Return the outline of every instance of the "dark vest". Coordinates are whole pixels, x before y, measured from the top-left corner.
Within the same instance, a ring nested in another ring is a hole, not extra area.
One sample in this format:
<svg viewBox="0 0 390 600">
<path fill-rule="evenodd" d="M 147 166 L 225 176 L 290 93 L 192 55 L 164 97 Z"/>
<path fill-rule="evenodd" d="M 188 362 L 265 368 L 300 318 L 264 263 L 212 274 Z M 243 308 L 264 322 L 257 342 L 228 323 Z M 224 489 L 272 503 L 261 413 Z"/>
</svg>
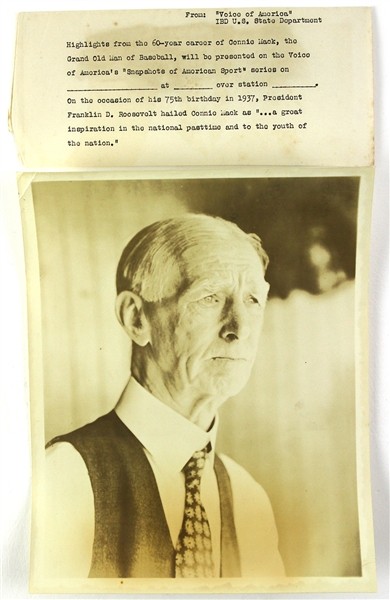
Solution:
<svg viewBox="0 0 390 600">
<path fill-rule="evenodd" d="M 95 523 L 92 563 L 89 577 L 175 577 L 175 554 L 154 474 L 141 444 L 115 413 L 112 411 L 94 422 L 68 434 L 57 437 L 48 443 L 48 447 L 59 441 L 70 442 L 81 455 L 87 467 L 94 495 Z M 237 577 L 241 576 L 239 552 L 233 514 L 233 500 L 230 479 L 221 460 L 216 454 L 214 468 L 219 489 L 221 512 L 221 577 Z"/>
</svg>

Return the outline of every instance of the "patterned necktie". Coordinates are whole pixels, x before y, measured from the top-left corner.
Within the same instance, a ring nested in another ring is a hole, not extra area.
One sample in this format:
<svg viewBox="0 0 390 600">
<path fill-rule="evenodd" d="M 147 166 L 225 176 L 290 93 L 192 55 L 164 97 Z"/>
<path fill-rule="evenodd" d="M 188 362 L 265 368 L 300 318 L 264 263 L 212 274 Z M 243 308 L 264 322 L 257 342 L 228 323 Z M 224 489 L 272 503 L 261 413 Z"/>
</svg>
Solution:
<svg viewBox="0 0 390 600">
<path fill-rule="evenodd" d="M 214 577 L 214 572 L 210 528 L 205 510 L 201 502 L 200 491 L 201 477 L 205 463 L 207 447 L 202 450 L 195 452 L 183 469 L 185 477 L 185 500 L 184 517 L 176 548 L 176 578 L 195 577 Z"/>
</svg>

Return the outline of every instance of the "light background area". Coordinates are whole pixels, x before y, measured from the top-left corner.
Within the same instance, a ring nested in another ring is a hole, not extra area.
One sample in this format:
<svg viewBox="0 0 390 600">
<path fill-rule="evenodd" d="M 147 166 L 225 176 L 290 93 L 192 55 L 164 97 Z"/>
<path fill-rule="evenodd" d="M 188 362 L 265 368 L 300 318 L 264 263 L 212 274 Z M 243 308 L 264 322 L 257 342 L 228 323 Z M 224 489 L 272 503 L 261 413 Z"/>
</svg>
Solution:
<svg viewBox="0 0 390 600">
<path fill-rule="evenodd" d="M 2 520 L 4 552 L 2 558 L 4 571 L 3 598 L 27 598 L 30 503 L 30 472 L 26 305 L 25 296 L 24 264 L 20 217 L 14 173 L 22 168 L 17 160 L 12 138 L 6 131 L 6 122 L 12 73 L 12 59 L 16 11 L 53 10 L 53 3 L 41 0 L 2 2 L 1 32 L 3 81 L 1 94 L 2 182 L 2 290 L 1 294 L 2 368 L 2 438 L 4 445 L 2 456 Z M 371 317 L 371 386 L 372 480 L 379 591 L 375 594 L 361 594 L 362 598 L 388 598 L 388 407 L 389 393 L 387 373 L 389 364 L 388 323 L 388 138 L 388 60 L 388 0 L 377 0 L 370 3 L 374 8 L 376 132 L 376 158 L 377 172 L 373 211 L 373 235 L 371 249 L 370 313 Z M 55 5 L 56 10 L 79 10 L 140 8 L 139 3 L 119 0 L 114 5 L 104 0 L 98 3 L 87 0 L 59 0 Z M 293 2 L 286 0 L 282 6 L 346 6 L 367 5 L 365 1 L 343 2 Z M 191 3 L 192 8 L 216 7 L 218 3 L 205 0 Z M 143 1 L 141 8 L 163 7 L 155 2 Z M 189 4 L 171 1 L 166 7 L 183 8 Z M 246 2 L 224 2 L 225 7 L 245 6 Z M 355 598 L 356 594 L 332 594 L 332 598 L 341 597 Z M 303 597 L 328 597 L 324 594 L 308 594 Z M 278 7 L 279 3 L 269 1 L 266 5 Z"/>
</svg>

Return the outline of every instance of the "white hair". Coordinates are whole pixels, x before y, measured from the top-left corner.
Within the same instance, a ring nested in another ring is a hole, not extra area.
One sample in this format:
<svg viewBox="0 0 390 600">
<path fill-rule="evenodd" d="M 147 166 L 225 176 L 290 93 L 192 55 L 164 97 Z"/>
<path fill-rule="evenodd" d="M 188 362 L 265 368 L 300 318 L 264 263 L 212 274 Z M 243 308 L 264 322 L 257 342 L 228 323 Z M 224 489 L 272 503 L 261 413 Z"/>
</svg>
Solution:
<svg viewBox="0 0 390 600">
<path fill-rule="evenodd" d="M 167 297 L 169 289 L 172 285 L 173 279 L 180 281 L 185 279 L 185 266 L 182 259 L 183 252 L 190 247 L 199 244 L 209 242 L 217 237 L 230 242 L 232 238 L 244 240 L 251 244 L 260 258 L 265 271 L 269 261 L 267 254 L 262 247 L 260 238 L 255 234 L 248 234 L 243 231 L 235 224 L 220 218 L 202 214 L 188 213 L 178 217 L 156 222 L 144 228 L 134 236 L 125 248 L 123 252 L 117 268 L 116 285 L 118 294 L 125 290 L 132 291 L 148 302 L 157 302 Z"/>
</svg>

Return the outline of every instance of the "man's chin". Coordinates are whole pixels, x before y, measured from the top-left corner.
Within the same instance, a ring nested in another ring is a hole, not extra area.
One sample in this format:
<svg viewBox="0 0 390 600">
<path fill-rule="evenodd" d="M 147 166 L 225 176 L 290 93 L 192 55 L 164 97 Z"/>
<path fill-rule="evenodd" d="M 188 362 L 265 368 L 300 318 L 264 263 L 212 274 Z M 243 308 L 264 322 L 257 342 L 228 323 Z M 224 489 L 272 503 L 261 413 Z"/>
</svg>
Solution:
<svg viewBox="0 0 390 600">
<path fill-rule="evenodd" d="M 210 375 L 209 377 L 205 378 L 203 388 L 209 390 L 210 395 L 220 396 L 227 398 L 238 394 L 246 384 L 250 375 L 250 370 L 246 363 L 230 365 L 217 374 Z"/>
</svg>

